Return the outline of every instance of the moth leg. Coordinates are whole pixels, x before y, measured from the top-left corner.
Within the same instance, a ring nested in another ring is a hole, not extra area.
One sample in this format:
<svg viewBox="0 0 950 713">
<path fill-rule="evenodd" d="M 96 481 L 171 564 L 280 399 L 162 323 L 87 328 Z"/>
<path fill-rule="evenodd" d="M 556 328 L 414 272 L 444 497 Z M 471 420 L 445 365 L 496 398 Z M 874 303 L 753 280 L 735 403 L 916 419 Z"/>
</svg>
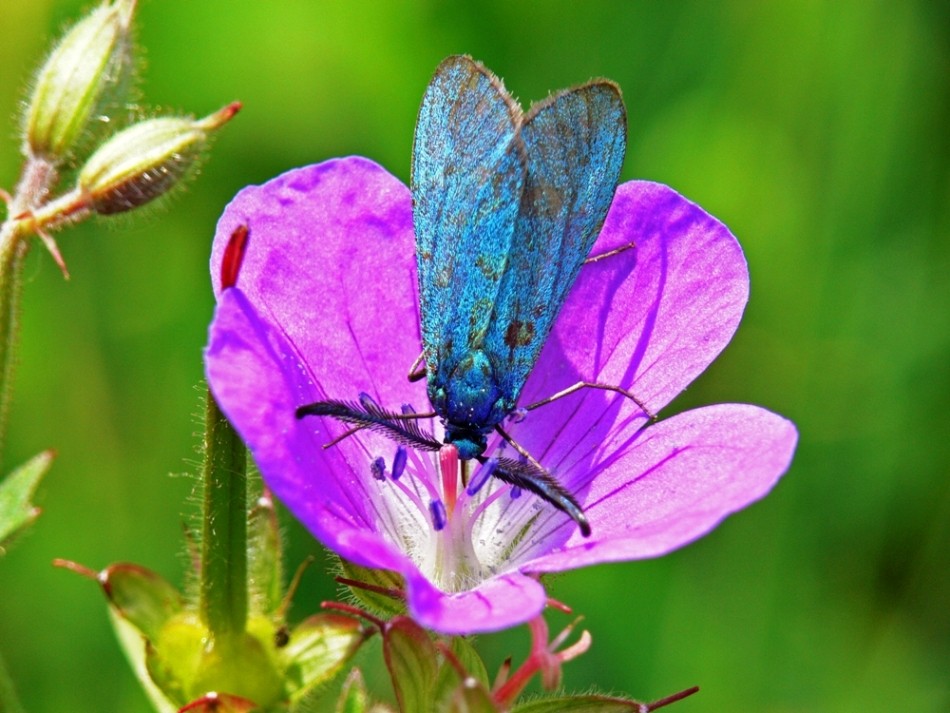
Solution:
<svg viewBox="0 0 950 713">
<path fill-rule="evenodd" d="M 495 425 L 496 432 L 520 454 L 524 458 L 535 468 L 542 472 L 547 473 L 545 469 L 533 456 L 499 425 Z"/>
<path fill-rule="evenodd" d="M 351 428 L 339 436 L 326 443 L 321 447 L 324 449 L 328 449 L 336 445 L 347 438 L 368 427 L 363 425 Z"/>
<path fill-rule="evenodd" d="M 603 259 L 611 257 L 636 247 L 635 242 L 631 242 L 617 248 L 589 257 L 581 264 L 585 265 L 595 263 Z"/>
<path fill-rule="evenodd" d="M 640 400 L 631 392 L 619 386 L 594 382 L 581 381 L 551 396 L 524 407 L 524 411 L 529 411 L 548 404 L 559 399 L 574 393 L 584 388 L 590 388 L 615 392 L 631 400 L 640 408 L 650 421 L 656 421 L 656 415 Z"/>
<path fill-rule="evenodd" d="M 421 366 L 424 359 L 425 354 L 423 350 L 413 363 L 410 368 L 407 378 L 410 382 L 415 382 L 420 380 L 426 376 L 426 368 Z"/>
</svg>

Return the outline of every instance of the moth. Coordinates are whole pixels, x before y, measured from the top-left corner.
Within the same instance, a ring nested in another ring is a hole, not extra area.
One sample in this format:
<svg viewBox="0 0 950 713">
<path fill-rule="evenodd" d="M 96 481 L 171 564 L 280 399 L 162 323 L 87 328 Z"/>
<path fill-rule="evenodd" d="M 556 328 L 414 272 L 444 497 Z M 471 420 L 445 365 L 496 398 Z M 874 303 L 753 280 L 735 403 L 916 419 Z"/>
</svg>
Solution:
<svg viewBox="0 0 950 713">
<path fill-rule="evenodd" d="M 482 462 L 493 477 L 535 494 L 572 517 L 586 537 L 591 529 L 578 502 L 550 473 L 506 433 L 502 422 L 519 412 L 519 397 L 554 323 L 603 224 L 618 182 L 626 145 L 626 112 L 617 84 L 599 79 L 554 94 L 523 111 L 494 74 L 468 56 L 451 56 L 440 64 L 424 94 L 415 130 L 411 175 L 424 371 L 432 414 L 401 413 L 382 408 L 364 393 L 358 402 L 324 401 L 301 407 L 296 414 L 331 416 L 360 428 L 372 428 L 412 447 L 437 451 L 443 444 L 417 426 L 422 416 L 439 416 L 444 426 L 444 442 L 456 446 L 460 459 Z M 496 432 L 515 446 L 520 458 L 485 456 L 489 436 Z M 582 382 L 576 387 L 591 386 L 624 390 Z"/>
</svg>

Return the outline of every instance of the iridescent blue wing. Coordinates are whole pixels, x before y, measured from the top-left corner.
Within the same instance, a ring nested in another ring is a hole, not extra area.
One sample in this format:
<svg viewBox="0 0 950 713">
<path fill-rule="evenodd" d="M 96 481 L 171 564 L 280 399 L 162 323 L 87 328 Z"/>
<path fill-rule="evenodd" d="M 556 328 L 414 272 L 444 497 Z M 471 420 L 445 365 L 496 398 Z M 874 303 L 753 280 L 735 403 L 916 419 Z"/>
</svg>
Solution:
<svg viewBox="0 0 950 713">
<path fill-rule="evenodd" d="M 502 362 L 500 387 L 513 407 L 571 287 L 600 230 L 612 200 L 624 158 L 626 142 L 626 115 L 618 86 L 603 79 L 558 93 L 533 106 L 524 118 L 521 134 L 527 156 L 527 173 L 505 273 L 496 300 L 485 344 L 487 350 Z"/>
<path fill-rule="evenodd" d="M 504 271 L 518 213 L 525 172 L 524 150 L 517 130 L 523 114 L 494 75 L 468 57 L 457 56 L 443 60 L 426 90 L 419 113 L 414 140 L 411 179 L 419 283 L 422 339 L 430 381 L 438 371 L 443 384 L 458 355 L 481 345 Z"/>
</svg>

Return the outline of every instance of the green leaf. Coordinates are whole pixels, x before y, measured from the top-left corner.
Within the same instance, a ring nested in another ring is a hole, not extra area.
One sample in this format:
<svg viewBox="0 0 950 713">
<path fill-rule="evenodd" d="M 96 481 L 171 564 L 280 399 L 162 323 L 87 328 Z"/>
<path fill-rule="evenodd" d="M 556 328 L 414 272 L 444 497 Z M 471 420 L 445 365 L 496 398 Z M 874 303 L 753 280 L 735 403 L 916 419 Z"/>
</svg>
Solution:
<svg viewBox="0 0 950 713">
<path fill-rule="evenodd" d="M 283 592 L 282 588 L 283 566 L 282 546 L 278 521 L 272 498 L 261 495 L 248 514 L 248 582 L 251 608 L 254 613 L 273 615 L 278 612 L 283 602 Z"/>
<path fill-rule="evenodd" d="M 451 708 L 457 704 L 463 706 L 460 710 L 466 710 L 465 706 L 480 700 L 480 694 L 476 691 L 468 691 L 470 687 L 481 688 L 486 695 L 489 684 L 487 671 L 483 662 L 469 640 L 462 637 L 447 637 L 442 640 L 450 653 L 440 652 L 445 660 L 439 671 L 433 694 L 433 701 L 445 702 L 446 707 Z M 454 657 L 455 663 L 448 660 L 449 656 Z M 482 710 L 479 706 L 472 710 Z"/>
<path fill-rule="evenodd" d="M 32 496 L 40 480 L 48 470 L 54 458 L 54 451 L 48 450 L 42 452 L 15 470 L 0 482 L 0 555 L 4 552 L 3 548 L 14 535 L 38 517 L 40 509 L 31 504 Z"/>
<path fill-rule="evenodd" d="M 369 703 L 369 698 L 363 677 L 359 669 L 353 669 L 343 684 L 340 696 L 337 702 L 336 713 L 366 713 Z"/>
<path fill-rule="evenodd" d="M 489 676 L 485 665 L 483 661 L 472 643 L 471 639 L 464 637 L 452 637 L 450 641 L 450 648 L 468 674 L 487 687 L 490 685 Z"/>
<path fill-rule="evenodd" d="M 522 705 L 515 706 L 513 710 L 517 713 L 630 713 L 647 713 L 648 709 L 645 703 L 618 698 L 613 698 L 606 696 L 559 696 L 555 698 L 546 698 L 534 700 Z"/>
<path fill-rule="evenodd" d="M 408 617 L 395 617 L 386 624 L 383 634 L 383 647 L 385 660 L 402 713 L 432 710 L 434 701 L 435 686 L 439 671 L 439 652 L 428 634 Z"/>
<path fill-rule="evenodd" d="M 523 704 L 515 706 L 512 710 L 517 713 L 554 713 L 560 711 L 571 713 L 628 713 L 632 711 L 636 713 L 650 713 L 666 707 L 695 694 L 700 690 L 697 685 L 649 703 L 645 703 L 623 698 L 592 694 L 573 696 L 539 698 Z"/>
<path fill-rule="evenodd" d="M 110 607 L 109 612 L 110 618 L 120 644 L 136 675 L 157 713 L 177 713 L 179 706 L 166 697 L 153 681 L 146 664 L 146 654 L 147 644 L 140 631 L 127 620 L 119 615 L 116 610 Z"/>
<path fill-rule="evenodd" d="M 365 568 L 342 559 L 340 561 L 343 576 L 349 579 L 366 584 L 371 587 L 393 593 L 405 591 L 404 581 L 400 575 L 394 572 L 386 570 Z M 349 585 L 349 589 L 359 602 L 374 613 L 387 617 L 406 614 L 405 602 L 402 598 L 360 587 Z"/>
<path fill-rule="evenodd" d="M 324 613 L 309 617 L 292 631 L 285 646 L 280 649 L 282 658 L 286 663 L 285 680 L 293 701 L 299 700 L 315 687 L 332 679 L 353 655 L 365 639 L 365 631 L 357 621 L 349 617 Z"/>
<path fill-rule="evenodd" d="M 120 563 L 108 567 L 100 574 L 98 579 L 117 614 L 125 619 L 150 641 L 156 642 L 165 623 L 182 609 L 182 599 L 177 589 L 153 571 L 135 564 Z"/>
<path fill-rule="evenodd" d="M 648 705 L 634 700 L 595 695 L 581 695 L 577 696 L 564 696 L 536 699 L 514 707 L 513 712 L 520 713 L 649 713 Z"/>
<path fill-rule="evenodd" d="M 456 689 L 451 698 L 447 710 L 451 713 L 498 713 L 499 709 L 494 702 L 485 686 L 474 678 L 469 677 Z"/>
</svg>

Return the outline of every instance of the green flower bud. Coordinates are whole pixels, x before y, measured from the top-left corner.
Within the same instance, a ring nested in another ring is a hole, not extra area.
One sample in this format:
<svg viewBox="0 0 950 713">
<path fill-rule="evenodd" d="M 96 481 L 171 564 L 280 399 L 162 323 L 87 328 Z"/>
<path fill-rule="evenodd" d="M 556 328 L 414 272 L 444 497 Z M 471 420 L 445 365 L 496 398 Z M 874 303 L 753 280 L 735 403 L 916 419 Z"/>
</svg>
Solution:
<svg viewBox="0 0 950 713">
<path fill-rule="evenodd" d="M 71 28 L 52 52 L 39 72 L 24 120 L 24 152 L 30 156 L 58 163 L 68 154 L 82 134 L 107 89 L 117 84 L 128 74 L 131 64 L 129 29 L 136 0 L 115 0 L 101 5 Z"/>
<path fill-rule="evenodd" d="M 240 108 L 241 104 L 236 102 L 201 120 L 168 117 L 146 120 L 133 125 L 112 137 L 91 156 L 79 172 L 78 185 L 82 206 L 103 215 L 124 212 L 141 206 L 166 193 L 194 167 L 212 131 L 227 122 Z"/>
</svg>

